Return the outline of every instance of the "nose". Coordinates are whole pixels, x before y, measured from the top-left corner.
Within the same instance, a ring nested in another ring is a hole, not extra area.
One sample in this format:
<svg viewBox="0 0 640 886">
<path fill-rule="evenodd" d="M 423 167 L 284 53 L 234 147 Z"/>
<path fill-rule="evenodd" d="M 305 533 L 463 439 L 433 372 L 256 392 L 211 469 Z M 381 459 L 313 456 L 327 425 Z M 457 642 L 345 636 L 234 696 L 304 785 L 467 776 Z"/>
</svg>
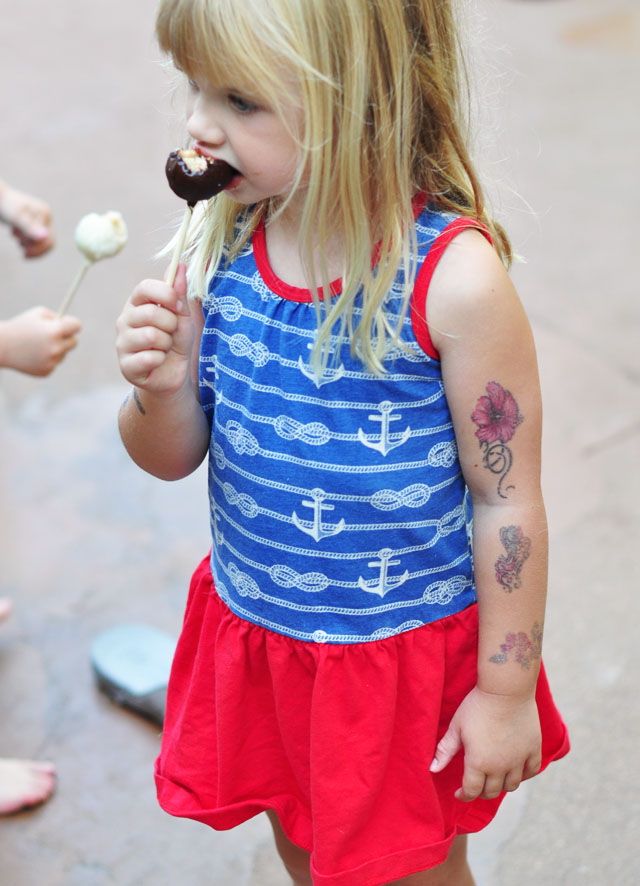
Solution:
<svg viewBox="0 0 640 886">
<path fill-rule="evenodd" d="M 192 139 L 205 145 L 220 146 L 225 140 L 224 132 L 218 116 L 215 112 L 211 102 L 199 94 L 187 110 L 187 131 Z"/>
</svg>

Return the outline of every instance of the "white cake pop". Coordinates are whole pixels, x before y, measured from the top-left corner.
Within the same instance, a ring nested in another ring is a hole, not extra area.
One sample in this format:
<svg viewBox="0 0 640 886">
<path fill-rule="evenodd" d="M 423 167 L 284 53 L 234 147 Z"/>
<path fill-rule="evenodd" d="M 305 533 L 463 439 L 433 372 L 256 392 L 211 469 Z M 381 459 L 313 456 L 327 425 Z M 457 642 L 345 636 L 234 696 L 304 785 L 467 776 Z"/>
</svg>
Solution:
<svg viewBox="0 0 640 886">
<path fill-rule="evenodd" d="M 58 316 L 62 316 L 66 311 L 88 268 L 97 261 L 116 255 L 126 243 L 128 238 L 127 228 L 121 213 L 114 211 L 109 211 L 103 214 L 91 213 L 84 216 L 78 223 L 75 230 L 75 242 L 78 248 L 85 258 L 83 265 L 75 278 L 58 311 Z"/>
</svg>

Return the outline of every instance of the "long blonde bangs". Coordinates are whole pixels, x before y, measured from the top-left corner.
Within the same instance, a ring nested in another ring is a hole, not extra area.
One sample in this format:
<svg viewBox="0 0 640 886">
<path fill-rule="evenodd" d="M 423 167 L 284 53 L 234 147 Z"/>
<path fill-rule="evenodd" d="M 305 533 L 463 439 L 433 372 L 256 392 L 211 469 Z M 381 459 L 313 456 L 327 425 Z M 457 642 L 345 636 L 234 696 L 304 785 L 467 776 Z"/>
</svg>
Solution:
<svg viewBox="0 0 640 886">
<path fill-rule="evenodd" d="M 467 148 L 465 72 L 457 42 L 454 13 L 458 0 L 161 0 L 156 25 L 160 46 L 188 76 L 203 70 L 212 81 L 230 82 L 260 98 L 282 116 L 287 103 L 298 100 L 304 113 L 297 184 L 306 192 L 299 234 L 299 248 L 318 315 L 319 330 L 311 362 L 318 376 L 337 355 L 337 343 L 344 339 L 371 372 L 381 373 L 387 352 L 398 343 L 415 277 L 416 238 L 411 200 L 422 191 L 440 208 L 479 219 L 486 224 L 506 265 L 511 251 L 505 234 L 487 213 L 481 189 Z M 240 206 L 223 193 L 206 204 L 198 204 L 188 257 L 191 294 L 201 297 L 219 265 L 242 251 L 261 217 L 268 221 L 284 207 L 273 199 L 252 207 Z M 326 253 L 337 237 L 344 252 L 341 294 L 332 298 Z M 390 325 L 383 307 L 400 269 L 403 273 L 405 293 L 404 311 Z M 374 251 L 380 258 L 372 267 Z"/>
</svg>

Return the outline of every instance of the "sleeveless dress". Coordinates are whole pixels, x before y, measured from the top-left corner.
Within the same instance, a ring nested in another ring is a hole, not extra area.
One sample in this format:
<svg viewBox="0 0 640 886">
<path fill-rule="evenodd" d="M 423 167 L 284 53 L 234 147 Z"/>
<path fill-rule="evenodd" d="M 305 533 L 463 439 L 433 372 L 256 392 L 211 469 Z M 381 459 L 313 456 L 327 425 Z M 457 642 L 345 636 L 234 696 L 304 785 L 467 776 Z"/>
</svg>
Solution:
<svg viewBox="0 0 640 886">
<path fill-rule="evenodd" d="M 390 323 L 402 325 L 401 343 L 387 356 L 384 376 L 374 375 L 333 338 L 329 365 L 320 379 L 310 370 L 309 355 L 318 324 L 310 292 L 283 283 L 270 268 L 262 225 L 245 251 L 215 275 L 203 305 L 205 319 L 200 356 L 200 397 L 211 427 L 209 466 L 212 550 L 194 573 L 169 685 L 162 748 L 155 768 L 158 797 L 164 810 L 225 830 L 267 809 L 275 810 L 289 839 L 310 852 L 313 883 L 329 886 L 376 886 L 444 862 L 455 835 L 482 829 L 495 814 L 502 798 L 462 803 L 452 797 L 462 780 L 462 753 L 437 775 L 428 771 L 436 747 L 461 701 L 476 683 L 477 611 L 471 546 L 472 512 L 459 461 L 438 359 L 424 321 L 429 281 L 447 243 L 475 221 L 446 215 L 421 201 L 416 204 L 417 274 L 410 311 L 402 318 L 402 278 L 400 273 L 383 307 Z M 543 736 L 543 767 L 568 752 L 568 736 L 541 669 L 537 693 Z"/>
</svg>

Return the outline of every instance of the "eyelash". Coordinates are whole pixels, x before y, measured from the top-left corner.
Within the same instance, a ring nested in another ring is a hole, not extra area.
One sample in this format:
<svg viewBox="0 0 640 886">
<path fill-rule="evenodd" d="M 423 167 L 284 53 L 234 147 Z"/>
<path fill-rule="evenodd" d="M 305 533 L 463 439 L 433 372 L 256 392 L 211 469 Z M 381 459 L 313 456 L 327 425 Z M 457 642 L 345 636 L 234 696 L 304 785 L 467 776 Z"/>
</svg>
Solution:
<svg viewBox="0 0 640 886">
<path fill-rule="evenodd" d="M 240 114 L 250 114 L 260 109 L 258 105 L 251 101 L 236 93 L 230 92 L 227 96 L 228 103 Z M 188 88 L 192 91 L 196 93 L 200 92 L 200 88 L 197 82 L 190 78 L 187 81 Z"/>
<path fill-rule="evenodd" d="M 258 110 L 258 105 L 239 95 L 231 92 L 228 96 L 228 102 L 238 113 L 245 114 L 249 114 Z"/>
</svg>

